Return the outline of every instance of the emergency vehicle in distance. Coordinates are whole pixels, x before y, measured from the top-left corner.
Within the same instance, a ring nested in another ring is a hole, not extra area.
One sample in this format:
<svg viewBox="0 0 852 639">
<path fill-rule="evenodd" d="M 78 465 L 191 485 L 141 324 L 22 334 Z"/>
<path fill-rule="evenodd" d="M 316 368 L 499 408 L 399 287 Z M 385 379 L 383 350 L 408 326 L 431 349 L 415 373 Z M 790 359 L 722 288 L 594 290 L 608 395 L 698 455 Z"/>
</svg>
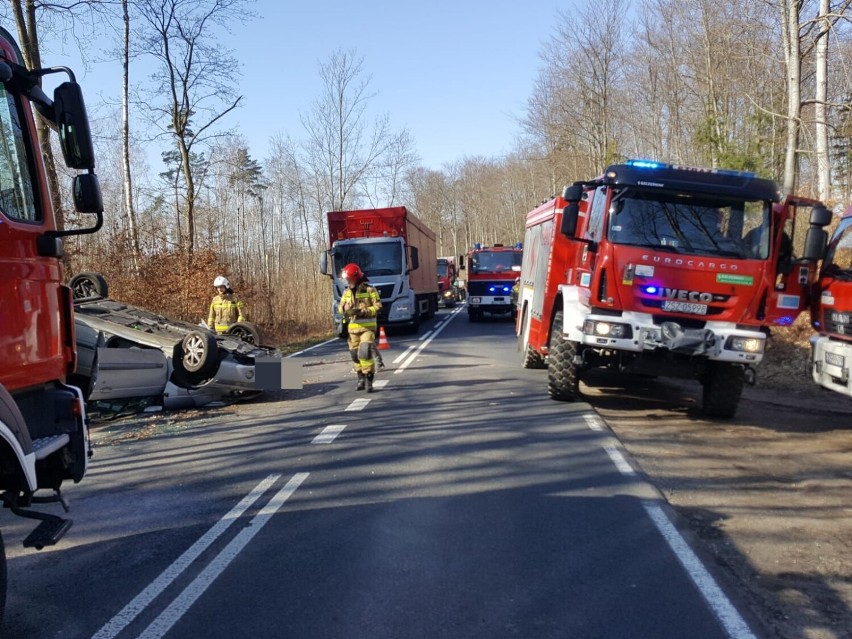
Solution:
<svg viewBox="0 0 852 639">
<path fill-rule="evenodd" d="M 813 328 L 820 333 L 811 339 L 812 379 L 819 385 L 852 398 L 852 316 L 852 206 L 843 216 L 828 245 L 815 293 L 812 298 L 811 320 Z"/>
<path fill-rule="evenodd" d="M 460 258 L 460 269 L 466 269 L 466 292 L 469 322 L 481 321 L 486 313 L 501 315 L 512 315 L 515 307 L 512 301 L 512 287 L 521 269 L 523 254 L 523 245 L 519 243 L 512 246 L 497 244 L 487 247 L 477 242 L 468 253 Z"/>
<path fill-rule="evenodd" d="M 807 305 L 809 290 L 816 278 L 816 263 L 824 250 L 830 213 L 819 201 L 790 196 L 780 203 L 775 183 L 746 172 L 677 166 L 649 161 L 630 161 L 608 167 L 602 176 L 567 186 L 562 196 L 550 200 L 528 213 L 516 333 L 523 367 L 546 367 L 548 394 L 555 400 L 570 401 L 578 398 L 581 373 L 593 367 L 606 367 L 618 372 L 695 379 L 703 385 L 703 412 L 712 417 L 733 417 L 745 382 L 755 382 L 754 367 L 762 360 L 769 327 L 790 325 Z M 809 211 L 810 223 L 801 218 Z"/>
<path fill-rule="evenodd" d="M 65 480 L 80 481 L 86 472 L 90 450 L 84 401 L 81 390 L 65 382 L 77 365 L 72 290 L 62 283 L 63 236 L 96 232 L 102 225 L 102 200 L 87 117 L 80 89 L 71 71 L 64 67 L 26 70 L 19 47 L 7 30 L 0 28 L 0 75 L 4 96 L 0 110 L 0 126 L 5 144 L 0 161 L 0 306 L 4 310 L 0 330 L 0 492 L 4 507 L 17 516 L 32 519 L 35 527 L 23 541 L 24 546 L 39 549 L 56 544 L 71 526 L 71 520 L 43 510 L 46 503 L 68 507 L 59 489 Z M 72 189 L 76 211 L 96 215 L 93 227 L 58 231 L 32 112 L 32 106 L 57 129 L 66 166 L 82 172 L 74 175 Z M 0 536 L 0 623 L 4 612 L 7 574 L 4 547 Z M 52 101 L 40 87 L 43 76 L 62 72 L 68 79 L 55 88 Z"/>
<path fill-rule="evenodd" d="M 403 326 L 417 332 L 422 318 L 434 317 L 438 304 L 438 286 L 434 266 L 437 262 L 436 235 L 412 213 L 404 207 L 327 212 L 330 248 L 321 255 L 320 272 L 332 278 L 333 284 L 332 313 L 336 334 L 343 339 L 347 334 L 344 318 L 336 312 L 345 284 L 339 276 L 344 265 L 351 263 L 357 263 L 381 296 L 382 308 L 378 320 L 379 326 Z"/>
<path fill-rule="evenodd" d="M 461 299 L 460 292 L 457 283 L 458 274 L 456 268 L 455 259 L 452 257 L 438 257 L 437 262 L 437 273 L 439 300 L 446 308 L 453 308 Z"/>
</svg>

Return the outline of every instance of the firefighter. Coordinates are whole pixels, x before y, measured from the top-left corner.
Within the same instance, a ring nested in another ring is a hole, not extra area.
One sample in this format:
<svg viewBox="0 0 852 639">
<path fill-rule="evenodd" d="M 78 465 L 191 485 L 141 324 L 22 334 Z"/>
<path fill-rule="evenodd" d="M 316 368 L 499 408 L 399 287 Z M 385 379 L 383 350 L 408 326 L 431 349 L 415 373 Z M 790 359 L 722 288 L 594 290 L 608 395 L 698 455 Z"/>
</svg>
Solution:
<svg viewBox="0 0 852 639">
<path fill-rule="evenodd" d="M 376 288 L 369 284 L 365 275 L 357 264 L 351 263 L 343 267 L 341 275 L 347 286 L 344 290 L 339 303 L 338 312 L 348 320 L 348 345 L 358 379 L 356 389 L 372 392 L 375 369 L 374 348 L 378 314 L 381 308 L 380 296 Z"/>
<path fill-rule="evenodd" d="M 209 309 L 208 326 L 218 334 L 224 334 L 233 323 L 246 321 L 244 302 L 236 298 L 228 280 L 225 276 L 219 275 L 214 280 L 213 285 L 217 292 L 212 301 Z"/>
</svg>

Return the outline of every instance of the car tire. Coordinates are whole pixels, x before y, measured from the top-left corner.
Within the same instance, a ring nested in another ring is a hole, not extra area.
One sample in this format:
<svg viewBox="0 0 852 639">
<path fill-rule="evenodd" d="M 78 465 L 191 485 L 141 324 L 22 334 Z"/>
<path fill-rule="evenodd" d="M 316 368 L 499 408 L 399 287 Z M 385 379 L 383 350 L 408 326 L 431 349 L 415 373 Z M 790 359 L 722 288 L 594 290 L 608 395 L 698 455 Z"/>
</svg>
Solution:
<svg viewBox="0 0 852 639">
<path fill-rule="evenodd" d="M 72 295 L 74 300 L 97 298 L 108 298 L 108 286 L 104 277 L 98 273 L 92 272 L 84 272 L 78 274 L 71 279 L 69 285 L 72 291 Z"/>
<path fill-rule="evenodd" d="M 182 355 L 181 359 L 184 370 L 200 377 L 210 377 L 219 367 L 218 346 L 215 336 L 211 333 L 198 331 L 192 331 L 183 338 L 181 345 Z"/>
<path fill-rule="evenodd" d="M 234 336 L 252 345 L 261 345 L 261 338 L 259 329 L 253 324 L 248 322 L 239 322 L 231 325 L 225 332 L 226 334 Z"/>
</svg>

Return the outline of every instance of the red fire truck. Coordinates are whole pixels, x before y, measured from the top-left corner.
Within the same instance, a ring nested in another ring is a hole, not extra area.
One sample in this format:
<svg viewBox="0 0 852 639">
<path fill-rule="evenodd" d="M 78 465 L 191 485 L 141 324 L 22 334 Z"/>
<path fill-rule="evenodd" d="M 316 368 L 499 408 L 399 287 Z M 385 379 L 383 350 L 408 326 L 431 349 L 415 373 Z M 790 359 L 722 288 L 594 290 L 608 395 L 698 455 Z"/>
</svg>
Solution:
<svg viewBox="0 0 852 639">
<path fill-rule="evenodd" d="M 469 321 L 474 322 L 480 321 L 486 312 L 499 315 L 512 314 L 514 309 L 512 301 L 512 288 L 521 268 L 523 253 L 523 245 L 519 243 L 513 246 L 505 246 L 501 243 L 486 247 L 478 243 L 466 255 L 460 258 L 460 269 L 467 269 L 466 292 Z"/>
<path fill-rule="evenodd" d="M 623 373 L 696 379 L 703 385 L 703 411 L 712 417 L 734 416 L 745 382 L 755 382 L 754 366 L 762 360 L 769 327 L 790 325 L 807 305 L 807 294 L 816 276 L 815 263 L 823 251 L 830 214 L 820 202 L 791 196 L 780 202 L 775 183 L 744 172 L 676 166 L 648 161 L 630 161 L 608 167 L 602 176 L 570 185 L 564 193 L 528 213 L 516 334 L 524 368 L 547 367 L 549 395 L 555 400 L 571 401 L 578 397 L 580 376 L 591 367 L 605 367 Z M 811 213 L 810 223 L 803 219 L 799 211 Z"/>
<path fill-rule="evenodd" d="M 456 268 L 454 257 L 437 257 L 437 275 L 439 302 L 443 304 L 446 308 L 450 308 L 454 307 L 456 303 L 460 301 L 460 294 L 457 280 L 458 276 Z"/>
<path fill-rule="evenodd" d="M 71 71 L 64 67 L 27 70 L 19 49 L 11 35 L 0 27 L 0 77 L 5 94 L 0 107 L 0 128 L 3 132 L 4 151 L 0 156 L 0 353 L 0 493 L 4 507 L 16 515 L 39 522 L 22 545 L 39 549 L 56 543 L 70 527 L 72 520 L 36 508 L 50 502 L 68 508 L 59 488 L 65 480 L 80 481 L 86 472 L 90 452 L 83 398 L 79 389 L 65 383 L 66 376 L 74 372 L 76 360 L 72 291 L 62 283 L 63 235 L 97 232 L 101 225 L 103 209 L 86 113 L 80 90 Z M 97 215 L 91 228 L 63 231 L 56 228 L 31 106 L 57 128 L 66 165 L 80 172 L 72 180 L 75 210 Z M 69 78 L 56 87 L 52 101 L 40 87 L 43 76 L 61 72 Z M 6 563 L 0 536 L 0 622 L 6 601 Z"/>
<path fill-rule="evenodd" d="M 815 294 L 812 298 L 811 318 L 813 328 L 820 334 L 811 339 L 812 349 L 812 376 L 814 381 L 823 387 L 852 397 L 852 206 L 843 216 L 829 243 Z"/>
</svg>

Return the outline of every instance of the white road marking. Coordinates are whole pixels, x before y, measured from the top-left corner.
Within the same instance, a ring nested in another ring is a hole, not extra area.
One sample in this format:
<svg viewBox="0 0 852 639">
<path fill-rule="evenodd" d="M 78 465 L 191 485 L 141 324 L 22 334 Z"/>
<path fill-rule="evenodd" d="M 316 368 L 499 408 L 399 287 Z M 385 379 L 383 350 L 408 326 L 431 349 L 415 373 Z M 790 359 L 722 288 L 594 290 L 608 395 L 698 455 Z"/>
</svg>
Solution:
<svg viewBox="0 0 852 639">
<path fill-rule="evenodd" d="M 343 411 L 359 411 L 364 409 L 368 405 L 371 400 L 368 398 L 360 398 L 355 400 L 348 406 Z"/>
<path fill-rule="evenodd" d="M 383 388 L 384 387 L 388 384 L 389 380 L 387 379 L 384 379 L 380 380 L 375 380 L 373 384 L 374 388 L 379 389 Z"/>
<path fill-rule="evenodd" d="M 326 427 L 312 440 L 311 444 L 325 444 L 333 442 L 338 435 L 346 428 L 346 425 L 338 424 L 340 425 L 330 425 Z"/>
<path fill-rule="evenodd" d="M 293 357 L 297 356 L 314 349 L 331 343 L 335 343 L 340 341 L 339 338 L 333 338 L 321 343 L 316 344 L 300 351 L 290 354 L 285 357 Z"/>
<path fill-rule="evenodd" d="M 713 578 L 665 514 L 659 505 L 649 502 L 644 502 L 644 508 L 694 583 L 729 635 L 733 639 L 757 639 L 746 623 L 719 587 Z"/>
<path fill-rule="evenodd" d="M 420 344 L 405 360 L 394 372 L 395 375 L 405 370 L 414 360 L 428 345 L 432 340 L 440 334 L 442 330 L 448 326 L 451 320 L 455 318 L 461 309 L 461 307 L 452 313 L 441 327 L 434 330 L 431 336 Z M 395 360 L 394 363 L 398 363 Z"/>
<path fill-rule="evenodd" d="M 590 429 L 597 431 L 604 431 L 605 429 L 604 425 L 601 419 L 596 415 L 591 415 L 587 414 L 583 416 Z"/>
<path fill-rule="evenodd" d="M 396 364 L 403 360 L 412 350 L 416 348 L 416 345 L 411 345 L 401 354 L 394 359 L 392 363 Z"/>
<path fill-rule="evenodd" d="M 636 474 L 634 470 L 621 453 L 614 445 L 608 444 L 604 444 L 603 447 L 606 452 L 613 462 L 618 470 L 624 475 L 629 476 L 633 476 Z"/>
<path fill-rule="evenodd" d="M 158 639 L 164 636 L 202 594 L 236 557 L 262 528 L 277 512 L 307 477 L 310 473 L 296 473 L 270 500 L 249 523 L 247 527 L 241 530 L 228 544 L 202 571 L 166 609 L 153 621 L 139 637 L 139 639 Z"/>
<path fill-rule="evenodd" d="M 245 497 L 164 571 L 159 576 L 95 634 L 92 639 L 110 639 L 117 636 L 122 630 L 158 596 L 196 559 L 270 487 L 280 478 L 280 474 L 274 474 L 266 477 Z"/>
<path fill-rule="evenodd" d="M 731 639 L 757 639 L 744 620 L 704 566 L 665 514 L 660 506 L 650 501 L 644 501 L 643 506 L 648 515 L 691 579 Z M 605 444 L 603 448 L 621 473 L 627 476 L 633 476 L 637 474 L 614 444 Z M 586 420 L 591 425 L 591 421 L 587 415 Z"/>
</svg>

